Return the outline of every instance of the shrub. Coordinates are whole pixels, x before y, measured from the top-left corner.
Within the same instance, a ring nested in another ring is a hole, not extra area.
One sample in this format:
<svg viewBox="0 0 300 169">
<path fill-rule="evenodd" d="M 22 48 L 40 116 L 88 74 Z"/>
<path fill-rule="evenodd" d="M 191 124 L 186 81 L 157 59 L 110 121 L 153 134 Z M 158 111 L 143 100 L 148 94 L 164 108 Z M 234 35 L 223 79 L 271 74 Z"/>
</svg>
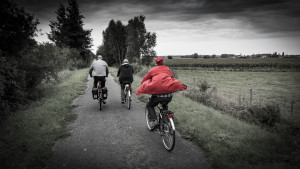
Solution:
<svg viewBox="0 0 300 169">
<path fill-rule="evenodd" d="M 206 82 L 208 81 L 203 80 L 205 81 L 199 81 L 198 86 L 200 91 L 202 92 L 206 92 L 208 88 L 209 89 L 211 86 Z"/>
<path fill-rule="evenodd" d="M 268 103 L 264 105 L 254 105 L 250 107 L 247 109 L 252 116 L 253 116 L 262 124 L 270 126 L 274 126 L 276 122 L 277 123 L 280 122 L 280 110 L 278 106 L 279 105 L 270 104 L 272 103 Z"/>
<path fill-rule="evenodd" d="M 186 97 L 190 98 L 209 107 L 211 107 L 221 112 L 232 116 L 236 118 L 247 122 L 252 123 L 259 125 L 263 125 L 273 127 L 276 123 L 280 122 L 280 110 L 278 106 L 273 103 L 262 103 L 258 105 L 255 105 L 248 107 L 241 106 L 231 102 L 227 102 L 227 101 L 217 97 L 213 97 L 209 94 L 195 89 L 190 89 L 183 93 Z"/>
</svg>

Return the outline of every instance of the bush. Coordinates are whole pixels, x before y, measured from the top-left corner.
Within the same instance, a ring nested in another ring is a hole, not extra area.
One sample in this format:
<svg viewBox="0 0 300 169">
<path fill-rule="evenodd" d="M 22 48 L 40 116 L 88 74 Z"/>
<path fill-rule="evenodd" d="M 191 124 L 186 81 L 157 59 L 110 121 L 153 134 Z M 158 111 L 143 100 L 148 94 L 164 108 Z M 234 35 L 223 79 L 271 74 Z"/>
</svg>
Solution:
<svg viewBox="0 0 300 169">
<path fill-rule="evenodd" d="M 247 109 L 252 116 L 253 116 L 262 124 L 270 126 L 274 126 L 276 122 L 277 123 L 280 122 L 280 110 L 278 106 L 273 104 L 269 103 L 268 104 L 262 105 L 254 105 L 250 107 Z"/>
<path fill-rule="evenodd" d="M 211 86 L 206 82 L 208 81 L 203 80 L 205 81 L 199 81 L 198 85 L 199 89 L 201 92 L 206 92 Z"/>
<path fill-rule="evenodd" d="M 190 98 L 209 107 L 211 107 L 221 112 L 232 116 L 240 120 L 241 120 L 259 125 L 263 125 L 273 127 L 276 123 L 280 122 L 280 110 L 278 106 L 273 103 L 263 103 L 258 105 L 254 105 L 249 107 L 245 107 L 234 104 L 236 103 L 227 102 L 227 101 L 220 98 L 213 97 L 209 94 L 195 89 L 190 89 L 183 93 L 186 97 Z"/>
</svg>

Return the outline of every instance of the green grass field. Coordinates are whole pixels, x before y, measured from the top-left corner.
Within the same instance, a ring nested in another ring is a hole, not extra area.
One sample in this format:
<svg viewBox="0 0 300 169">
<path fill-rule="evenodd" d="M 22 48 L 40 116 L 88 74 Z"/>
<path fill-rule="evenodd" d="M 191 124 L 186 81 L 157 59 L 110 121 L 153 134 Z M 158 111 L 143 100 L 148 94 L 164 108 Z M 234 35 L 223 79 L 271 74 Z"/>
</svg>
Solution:
<svg viewBox="0 0 300 169">
<path fill-rule="evenodd" d="M 71 111 L 74 106 L 72 103 L 74 99 L 78 97 L 78 95 L 83 94 L 86 87 L 88 69 L 81 69 L 83 70 L 71 71 L 64 71 L 60 73 L 61 78 L 61 82 L 55 82 L 52 84 L 47 84 L 40 86 L 43 91 L 43 97 L 27 106 L 26 109 L 16 112 L 12 115 L 4 122 L 0 125 L 0 133 L 1 137 L 0 142 L 0 168 L 21 169 L 39 169 L 44 167 L 51 156 L 51 149 L 55 142 L 55 141 L 68 135 L 66 132 L 65 127 L 68 123 L 76 119 L 76 114 Z"/>
<path fill-rule="evenodd" d="M 249 89 L 252 89 L 253 98 L 253 103 L 274 101 L 278 104 L 281 109 L 282 115 L 285 118 L 289 118 L 292 116 L 296 117 L 300 116 L 300 72 L 246 72 L 224 71 L 211 71 L 189 70 L 176 70 L 179 80 L 186 84 L 191 88 L 196 87 L 199 81 L 207 81 L 212 87 L 215 83 L 217 87 L 217 95 L 229 101 L 234 102 L 238 102 L 239 99 L 249 102 Z M 293 115 L 291 112 L 291 103 L 294 102 L 293 107 Z"/>
<path fill-rule="evenodd" d="M 212 59 L 166 59 L 165 61 L 165 65 L 172 67 L 183 69 L 200 69 L 223 70 L 227 70 L 232 71 L 230 70 L 239 71 L 246 71 L 244 70 L 251 71 L 300 71 L 300 58 L 264 58 L 266 59 L 259 58 L 237 59 L 230 58 L 214 59 L 210 58 Z"/>
</svg>

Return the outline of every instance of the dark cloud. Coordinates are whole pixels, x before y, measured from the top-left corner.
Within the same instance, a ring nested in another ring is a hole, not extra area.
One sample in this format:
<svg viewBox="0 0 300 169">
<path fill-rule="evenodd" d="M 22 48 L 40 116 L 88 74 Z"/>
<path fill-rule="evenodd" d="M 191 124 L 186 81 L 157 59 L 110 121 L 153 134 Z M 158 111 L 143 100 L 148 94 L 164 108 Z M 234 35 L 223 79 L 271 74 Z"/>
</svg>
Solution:
<svg viewBox="0 0 300 169">
<path fill-rule="evenodd" d="M 203 18 L 212 16 L 221 19 L 227 19 L 236 18 L 241 19 L 254 25 L 258 29 L 264 31 L 268 30 L 272 32 L 283 31 L 296 31 L 300 26 L 300 1 L 296 0 L 163 0 L 165 1 L 157 0 L 151 0 L 147 1 L 139 0 L 78 0 L 82 12 L 86 18 L 93 14 L 96 11 L 104 11 L 113 15 L 119 12 L 123 14 L 137 13 L 137 11 L 119 11 L 120 7 L 135 6 L 141 10 L 146 16 L 151 16 L 151 19 L 165 19 L 181 21 L 196 20 Z M 68 0 L 54 0 L 50 1 L 30 0 L 16 0 L 16 3 L 24 7 L 41 19 L 49 19 L 49 17 L 54 15 L 59 3 L 66 4 Z M 117 18 L 109 18 L 112 19 L 119 19 Z"/>
<path fill-rule="evenodd" d="M 146 16 L 146 22 L 152 24 L 155 31 L 166 30 L 171 28 L 178 29 L 200 29 L 196 32 L 200 34 L 206 33 L 202 28 L 221 30 L 224 28 L 233 32 L 238 29 L 240 34 L 244 35 L 243 28 L 248 35 L 242 38 L 253 38 L 251 33 L 256 32 L 255 37 L 271 38 L 290 37 L 300 37 L 300 0 L 77 0 L 81 12 L 85 17 L 84 22 L 90 26 L 95 26 L 90 28 L 101 32 L 96 37 L 100 37 L 102 31 L 111 19 L 120 20 L 125 24 L 133 17 L 141 14 Z M 33 13 L 48 30 L 50 20 L 55 20 L 56 15 L 55 12 L 60 3 L 67 5 L 67 0 L 53 0 L 49 1 L 33 0 L 14 0 L 18 5 L 24 7 L 26 11 Z"/>
</svg>

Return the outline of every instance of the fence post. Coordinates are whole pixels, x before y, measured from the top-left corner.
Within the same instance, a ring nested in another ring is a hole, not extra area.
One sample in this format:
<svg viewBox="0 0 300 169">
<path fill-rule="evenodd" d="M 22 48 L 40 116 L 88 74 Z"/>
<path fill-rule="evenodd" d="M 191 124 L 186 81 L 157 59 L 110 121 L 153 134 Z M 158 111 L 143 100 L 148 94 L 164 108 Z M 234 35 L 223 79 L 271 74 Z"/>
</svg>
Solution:
<svg viewBox="0 0 300 169">
<path fill-rule="evenodd" d="M 216 98 L 217 96 L 217 86 L 215 82 L 214 87 L 214 94 Z"/>
<path fill-rule="evenodd" d="M 252 88 L 249 89 L 250 99 L 250 106 L 252 106 Z"/>
<path fill-rule="evenodd" d="M 192 88 L 195 88 L 195 76 L 193 79 L 193 83 L 194 87 Z"/>
</svg>

